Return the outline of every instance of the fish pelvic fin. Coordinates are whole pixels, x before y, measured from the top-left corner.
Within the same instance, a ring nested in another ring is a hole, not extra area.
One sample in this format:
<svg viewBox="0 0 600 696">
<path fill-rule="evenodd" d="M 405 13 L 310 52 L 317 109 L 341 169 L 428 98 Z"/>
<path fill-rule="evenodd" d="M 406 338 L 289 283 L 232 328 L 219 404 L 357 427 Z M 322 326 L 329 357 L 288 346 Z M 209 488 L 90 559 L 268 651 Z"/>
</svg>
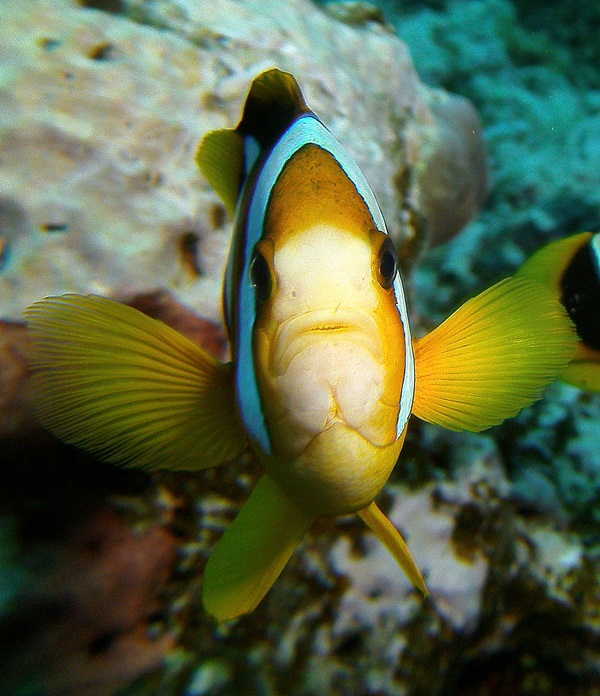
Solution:
<svg viewBox="0 0 600 696">
<path fill-rule="evenodd" d="M 243 140 L 237 131 L 230 129 L 221 129 L 207 133 L 202 139 L 198 147 L 196 155 L 196 162 L 202 173 L 222 201 L 229 214 L 233 217 L 243 182 Z"/>
<path fill-rule="evenodd" d="M 480 431 L 499 423 L 538 399 L 546 385 L 553 381 L 573 357 L 577 343 L 573 326 L 564 309 L 550 290 L 537 282 L 523 278 L 507 278 L 468 301 L 428 335 L 415 341 L 416 386 L 413 413 L 423 420 L 454 430 Z"/>
<path fill-rule="evenodd" d="M 32 386 L 35 412 L 43 425 L 64 441 L 82 447 L 110 462 L 150 469 L 197 469 L 209 467 L 234 458 L 246 448 L 245 432 L 236 415 L 232 366 L 222 364 L 201 348 L 163 323 L 127 306 L 106 298 L 68 294 L 58 297 L 50 297 L 33 304 L 25 311 L 31 339 Z"/>
<path fill-rule="evenodd" d="M 290 557 L 301 541 L 315 517 L 296 505 L 268 475 L 264 475 L 256 486 L 237 516 L 216 545 L 207 563 L 204 576 L 202 599 L 206 611 L 220 622 L 251 612 L 258 605 L 280 574 Z"/>
<path fill-rule="evenodd" d="M 374 501 L 371 504 L 357 513 L 361 518 L 391 554 L 404 571 L 413 585 L 425 595 L 429 595 L 425 582 L 419 569 L 409 550 L 405 541 L 399 532 L 387 517 L 378 507 Z"/>
</svg>

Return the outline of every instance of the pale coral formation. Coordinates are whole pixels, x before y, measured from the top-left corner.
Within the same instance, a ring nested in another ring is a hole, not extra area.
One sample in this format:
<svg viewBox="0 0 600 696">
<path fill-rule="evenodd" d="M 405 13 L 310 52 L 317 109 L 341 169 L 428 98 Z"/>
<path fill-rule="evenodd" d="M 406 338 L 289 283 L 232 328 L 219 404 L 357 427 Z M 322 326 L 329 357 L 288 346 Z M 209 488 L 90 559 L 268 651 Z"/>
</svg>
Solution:
<svg viewBox="0 0 600 696">
<path fill-rule="evenodd" d="M 487 162 L 480 119 L 475 108 L 469 100 L 442 90 L 431 89 L 426 96 L 436 119 L 429 144 L 429 155 L 422 158 L 416 169 L 421 195 L 421 211 L 427 222 L 430 246 L 441 244 L 452 238 L 466 226 L 484 205 L 488 192 Z"/>
</svg>

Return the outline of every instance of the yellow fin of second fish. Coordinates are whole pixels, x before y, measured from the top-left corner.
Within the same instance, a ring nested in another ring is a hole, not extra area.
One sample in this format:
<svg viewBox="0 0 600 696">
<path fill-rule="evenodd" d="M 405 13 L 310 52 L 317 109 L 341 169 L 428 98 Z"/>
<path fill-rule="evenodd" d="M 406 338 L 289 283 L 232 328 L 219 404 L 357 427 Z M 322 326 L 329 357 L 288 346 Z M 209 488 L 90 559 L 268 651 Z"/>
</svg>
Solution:
<svg viewBox="0 0 600 696">
<path fill-rule="evenodd" d="M 559 285 L 566 268 L 578 250 L 584 246 L 593 235 L 588 232 L 583 232 L 550 243 L 535 252 L 515 273 L 515 277 L 523 277 L 540 282 L 554 291 L 558 298 L 561 293 Z"/>
<path fill-rule="evenodd" d="M 233 458 L 246 448 L 245 433 L 236 416 L 233 377 L 230 366 L 222 364 L 201 348 L 168 326 L 118 302 L 95 296 L 66 295 L 44 299 L 31 305 L 25 312 L 31 338 L 32 385 L 36 412 L 42 424 L 66 442 L 80 446 L 111 462 L 147 468 L 195 469 L 213 466 Z"/>
<path fill-rule="evenodd" d="M 365 523 L 389 551 L 404 571 L 414 586 L 427 596 L 428 591 L 420 571 L 410 552 L 406 543 L 401 535 L 392 523 L 381 511 L 376 504 L 373 502 L 368 506 L 357 513 Z"/>
<path fill-rule="evenodd" d="M 600 352 L 587 348 L 584 344 L 580 343 L 573 359 L 558 378 L 582 390 L 600 393 Z"/>
<path fill-rule="evenodd" d="M 205 610 L 219 621 L 235 618 L 253 610 L 271 587 L 312 523 L 314 516 L 297 506 L 268 475 L 264 475 L 255 488 L 235 519 L 218 542 L 209 558 L 205 571 L 202 597 Z"/>
<path fill-rule="evenodd" d="M 415 342 L 416 385 L 413 413 L 424 420 L 455 430 L 479 431 L 501 422 L 539 398 L 544 387 L 555 379 L 573 357 L 577 342 L 573 327 L 565 311 L 549 289 L 537 282 L 522 278 L 507 278 L 468 301 L 431 333 Z"/>
</svg>

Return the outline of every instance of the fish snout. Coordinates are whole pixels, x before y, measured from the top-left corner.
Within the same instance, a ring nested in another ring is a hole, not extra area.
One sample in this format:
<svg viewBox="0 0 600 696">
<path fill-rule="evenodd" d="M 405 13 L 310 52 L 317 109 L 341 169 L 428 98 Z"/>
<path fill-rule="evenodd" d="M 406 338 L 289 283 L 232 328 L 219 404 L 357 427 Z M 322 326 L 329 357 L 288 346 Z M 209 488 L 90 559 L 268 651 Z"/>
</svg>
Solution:
<svg viewBox="0 0 600 696">
<path fill-rule="evenodd" d="M 385 397 L 386 374 L 384 344 L 375 319 L 367 313 L 335 310 L 305 312 L 286 321 L 277 327 L 268 361 L 268 392 L 265 404 L 272 434 L 286 456 L 297 456 L 315 437 L 339 423 L 375 447 L 387 446 L 396 439 L 397 402 L 389 404 Z"/>
</svg>

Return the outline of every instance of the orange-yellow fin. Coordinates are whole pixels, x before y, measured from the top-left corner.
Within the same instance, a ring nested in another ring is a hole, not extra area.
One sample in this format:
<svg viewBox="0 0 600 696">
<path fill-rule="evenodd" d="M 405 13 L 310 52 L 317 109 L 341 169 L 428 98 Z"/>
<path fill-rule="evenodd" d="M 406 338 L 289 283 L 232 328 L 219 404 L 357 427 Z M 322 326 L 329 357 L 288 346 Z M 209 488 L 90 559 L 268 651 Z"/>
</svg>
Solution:
<svg viewBox="0 0 600 696">
<path fill-rule="evenodd" d="M 592 392 L 600 393 L 600 352 L 586 347 L 583 343 L 580 343 L 573 359 L 565 369 L 559 376 L 560 379 L 582 390 Z"/>
<path fill-rule="evenodd" d="M 516 273 L 516 277 L 525 277 L 542 283 L 548 287 L 554 292 L 556 297 L 562 299 L 561 281 L 566 270 L 579 250 L 588 243 L 593 236 L 591 232 L 583 232 L 550 243 L 540 249 L 530 257 Z M 559 376 L 560 379 L 586 391 L 600 392 L 600 351 L 589 348 L 584 343 L 580 342 L 572 361 Z"/>
<path fill-rule="evenodd" d="M 368 506 L 357 513 L 365 523 L 388 550 L 404 571 L 412 584 L 424 594 L 428 596 L 428 591 L 424 580 L 403 538 L 391 522 L 381 511 L 376 504 L 373 502 Z"/>
<path fill-rule="evenodd" d="M 578 250 L 588 242 L 593 235 L 588 232 L 583 232 L 550 243 L 541 248 L 525 261 L 515 274 L 515 277 L 523 277 L 542 283 L 554 291 L 556 297 L 560 297 L 560 292 L 559 284 L 565 270 Z"/>
<path fill-rule="evenodd" d="M 146 468 L 195 469 L 209 467 L 234 458 L 246 447 L 245 433 L 236 415 L 232 370 L 170 327 L 120 303 L 101 297 L 69 294 L 45 299 L 31 305 L 25 312 L 31 338 L 32 387 L 36 412 L 42 424 L 66 442 L 80 446 L 111 462 Z"/>
<path fill-rule="evenodd" d="M 564 309 L 550 290 L 539 283 L 523 278 L 507 278 L 468 301 L 437 328 L 424 338 L 415 341 L 416 386 L 413 413 L 424 420 L 455 430 L 479 431 L 501 422 L 539 398 L 545 386 L 555 379 L 573 357 L 577 342 L 573 327 Z"/>
<path fill-rule="evenodd" d="M 219 621 L 235 618 L 253 610 L 272 586 L 292 554 L 301 541 L 315 517 L 296 505 L 268 475 L 264 475 L 257 485 L 233 522 L 216 545 L 206 565 L 202 596 L 205 610 Z"/>
<path fill-rule="evenodd" d="M 237 202 L 243 181 L 243 140 L 239 133 L 232 129 L 221 129 L 207 133 L 200 142 L 196 155 L 196 163 L 212 187 L 221 199 L 230 215 L 234 215 Z"/>
</svg>

